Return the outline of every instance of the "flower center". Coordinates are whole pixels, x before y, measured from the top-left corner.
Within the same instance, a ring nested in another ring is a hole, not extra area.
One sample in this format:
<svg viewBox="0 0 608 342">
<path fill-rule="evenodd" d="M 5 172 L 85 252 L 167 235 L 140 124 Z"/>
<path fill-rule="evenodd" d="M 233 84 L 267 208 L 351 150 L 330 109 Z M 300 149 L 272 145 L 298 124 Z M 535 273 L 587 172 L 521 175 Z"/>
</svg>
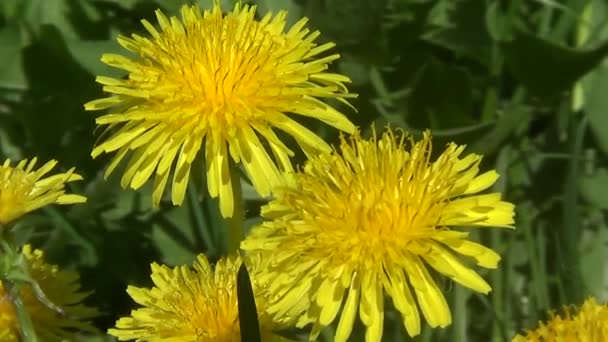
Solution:
<svg viewBox="0 0 608 342">
<path fill-rule="evenodd" d="M 215 293 L 209 293 L 202 295 L 198 293 L 192 293 L 192 297 L 180 292 L 174 293 L 169 302 L 173 309 L 181 317 L 178 319 L 188 323 L 188 329 L 196 335 L 199 340 L 204 341 L 210 340 L 227 341 L 240 341 L 240 328 L 239 324 L 235 290 L 230 287 L 215 289 Z M 214 288 L 210 285 L 209 289 Z"/>
<path fill-rule="evenodd" d="M 358 141 L 356 146 L 341 145 L 342 157 L 321 157 L 311 162 L 300 178 L 302 183 L 299 191 L 288 195 L 290 206 L 297 211 L 311 227 L 324 227 L 317 236 L 321 245 L 337 246 L 347 252 L 357 247 L 359 253 L 373 259 L 382 259 L 385 253 L 407 250 L 415 254 L 424 252 L 417 242 L 431 237 L 440 226 L 441 216 L 450 199 L 450 192 L 454 185 L 454 159 L 444 156 L 433 162 L 429 161 L 430 140 L 424 140 L 414 145 L 410 153 L 404 152 L 403 143 L 384 136 L 379 142 Z"/>
<path fill-rule="evenodd" d="M 154 68 L 145 70 L 150 74 L 143 78 L 132 73 L 131 81 L 137 84 L 155 79 L 154 84 L 148 84 L 152 95 L 152 99 L 156 98 L 154 106 L 163 105 L 169 110 L 175 111 L 176 107 L 186 109 L 178 119 L 182 125 L 184 120 L 210 127 L 219 126 L 232 127 L 244 119 L 250 121 L 268 114 L 268 109 L 281 108 L 290 98 L 289 89 L 285 87 L 294 76 L 289 76 L 288 64 L 282 65 L 297 48 L 297 42 L 291 45 L 289 39 L 274 32 L 280 25 L 274 22 L 262 23 L 255 21 L 252 10 L 248 9 L 236 14 L 231 14 L 223 18 L 219 10 L 204 18 L 184 22 L 184 32 L 170 28 L 165 30 L 155 44 L 144 46 L 140 52 Z M 170 103 L 165 103 L 167 90 L 174 94 Z M 305 81 L 300 75 L 298 82 Z"/>
</svg>

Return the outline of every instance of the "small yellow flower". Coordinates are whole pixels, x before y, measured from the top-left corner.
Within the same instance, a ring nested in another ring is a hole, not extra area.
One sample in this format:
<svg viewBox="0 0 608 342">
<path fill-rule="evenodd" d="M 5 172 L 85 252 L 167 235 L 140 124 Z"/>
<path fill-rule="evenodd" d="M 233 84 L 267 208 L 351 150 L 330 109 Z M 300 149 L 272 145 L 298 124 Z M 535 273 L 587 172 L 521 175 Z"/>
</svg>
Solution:
<svg viewBox="0 0 608 342">
<path fill-rule="evenodd" d="M 401 312 L 406 330 L 412 336 L 419 334 L 421 327 L 419 309 L 431 327 L 445 327 L 451 323 L 451 313 L 443 294 L 427 268 L 431 268 L 460 284 L 481 293 L 487 293 L 492 289 L 478 274 L 459 260 L 459 253 L 483 267 L 496 268 L 500 258 L 494 251 L 467 239 L 468 233 L 454 230 L 453 226 L 508 226 L 513 224 L 514 206 L 501 200 L 501 193 L 477 194 L 493 185 L 499 176 L 494 170 L 479 175 L 480 155 L 470 154 L 461 158 L 464 147 L 451 143 L 435 161 L 431 160 L 431 137 L 427 131 L 418 143 L 403 135 L 399 137 L 390 129 L 377 140 L 375 130 L 372 140 L 364 140 L 357 133 L 348 140 L 342 137 L 340 150 L 312 157 L 295 176 L 295 184 L 277 190 L 275 199 L 262 208 L 263 223 L 253 229 L 241 246 L 244 250 L 259 253 L 273 262 L 260 276 L 261 281 L 270 281 L 269 289 L 281 297 L 269 307 L 269 312 L 281 312 L 302 305 L 303 298 L 312 303 L 300 319 L 299 326 L 313 322 L 311 341 L 316 338 L 321 329 L 338 318 L 335 341 L 346 341 L 351 333 L 357 312 L 366 327 L 366 341 L 380 341 L 382 337 L 385 293 L 391 296 L 396 309 Z"/>
<path fill-rule="evenodd" d="M 260 20 L 255 19 L 255 6 L 236 4 L 232 12 L 224 15 L 217 0 L 212 9 L 202 12 L 195 6 L 182 6 L 181 20 L 175 17 L 167 18 L 159 9 L 156 13 L 160 31 L 146 20 L 141 21 L 151 37 L 147 38 L 134 34 L 131 38 L 120 36 L 117 42 L 136 56 L 132 58 L 114 54 L 103 54 L 102 62 L 128 72 L 128 78 L 120 79 L 99 76 L 97 80 L 111 96 L 86 103 L 86 110 L 110 109 L 110 113 L 96 119 L 98 125 L 107 127 L 105 139 L 92 150 L 93 157 L 112 152 L 117 153 L 106 172 L 107 177 L 128 154 L 130 160 L 121 179 L 121 186 L 138 189 L 154 174 L 153 204 L 158 205 L 173 168 L 171 201 L 178 206 L 183 202 L 192 164 L 200 152 L 205 159 L 208 191 L 213 198 L 219 197 L 221 213 L 225 217 L 233 216 L 234 206 L 230 171 L 231 161 L 242 164 L 256 190 L 263 196 L 268 196 L 273 188 L 282 182 L 281 171 L 292 171 L 290 159 L 293 153 L 276 134 L 275 128 L 292 136 L 304 152 L 328 151 L 329 147 L 321 138 L 291 118 L 287 113 L 313 118 L 346 132 L 353 132 L 355 127 L 344 115 L 319 99 L 332 98 L 346 103 L 345 98 L 352 97 L 344 84 L 351 81 L 343 75 L 325 72 L 331 62 L 339 58 L 338 54 L 320 56 L 333 47 L 333 43 L 316 44 L 319 31 L 310 32 L 305 26 L 307 19 L 302 19 L 285 32 L 286 12 L 268 13 Z"/>
<path fill-rule="evenodd" d="M 28 266 L 29 275 L 36 281 L 48 299 L 63 310 L 63 315 L 50 309 L 39 301 L 30 285 L 24 284 L 20 293 L 37 335 L 40 341 L 58 342 L 73 337 L 75 332 L 96 332 L 95 328 L 87 321 L 98 315 L 98 311 L 80 303 L 90 294 L 80 291 L 79 277 L 77 273 L 71 271 L 61 270 L 56 266 L 45 263 L 42 250 L 32 249 L 29 244 L 22 247 L 22 254 Z M 0 341 L 7 342 L 20 342 L 19 325 L 15 310 L 12 304 L 7 298 L 6 290 L 0 281 L 0 295 L 3 299 L 0 303 Z"/>
<path fill-rule="evenodd" d="M 608 305 L 604 304 L 601 305 L 596 302 L 595 298 L 588 298 L 580 308 L 572 307 L 565 307 L 563 316 L 557 315 L 551 312 L 551 319 L 545 323 L 539 321 L 539 327 L 533 330 L 528 331 L 525 335 L 517 335 L 513 338 L 513 342 L 570 342 L 574 341 L 579 342 L 596 342 L 608 340 Z"/>
<path fill-rule="evenodd" d="M 33 170 L 38 158 L 33 158 L 29 163 L 26 159 L 21 161 L 14 167 L 10 166 L 10 160 L 6 160 L 0 167 L 0 226 L 7 224 L 27 213 L 50 204 L 68 204 L 81 203 L 87 201 L 84 196 L 73 194 L 65 194 L 65 183 L 83 179 L 82 177 L 74 172 L 74 168 L 72 168 L 65 173 L 61 173 L 44 178 L 42 177 L 53 169 L 57 163 L 54 159 L 46 163 L 39 169 Z"/>
<path fill-rule="evenodd" d="M 129 340 L 146 341 L 241 341 L 236 284 L 238 270 L 242 262 L 240 257 L 234 256 L 221 259 L 213 268 L 202 253 L 197 258 L 192 268 L 183 266 L 172 268 L 154 263 L 151 265 L 154 287 L 150 289 L 129 286 L 127 291 L 133 300 L 144 307 L 131 311 L 131 316 L 122 318 L 116 322 L 116 329 L 110 329 L 108 333 L 123 341 Z M 263 341 L 284 341 L 280 336 L 273 334 L 273 329 L 284 327 L 289 323 L 289 316 L 285 314 L 284 319 L 273 321 L 265 311 L 269 293 L 256 282 L 255 275 L 261 264 L 261 260 L 252 258 L 245 261 L 249 269 L 258 313 Z"/>
</svg>

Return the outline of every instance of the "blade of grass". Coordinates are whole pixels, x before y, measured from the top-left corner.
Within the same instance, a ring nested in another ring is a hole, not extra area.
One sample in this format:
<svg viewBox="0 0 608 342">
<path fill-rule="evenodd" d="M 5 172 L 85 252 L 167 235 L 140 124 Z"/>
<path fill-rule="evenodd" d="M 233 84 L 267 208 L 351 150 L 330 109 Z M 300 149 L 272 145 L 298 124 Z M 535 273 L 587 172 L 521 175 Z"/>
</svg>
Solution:
<svg viewBox="0 0 608 342">
<path fill-rule="evenodd" d="M 242 263 L 239 269 L 237 277 L 237 291 L 239 315 L 239 322 L 242 342 L 261 342 L 261 336 L 254 295 L 248 272 L 244 263 Z"/>
<path fill-rule="evenodd" d="M 546 297 L 548 285 L 546 282 L 546 275 L 542 274 L 542 269 L 540 265 L 540 260 L 536 246 L 535 235 L 533 231 L 532 217 L 532 209 L 521 205 L 521 209 L 517 211 L 518 223 L 519 229 L 523 232 L 526 251 L 528 255 L 532 281 L 533 286 L 530 301 L 530 321 L 535 322 L 538 320 L 538 313 L 547 309 L 548 307 L 548 298 Z"/>
<path fill-rule="evenodd" d="M 496 312 L 504 313 L 504 317 L 511 317 L 511 312 L 505 312 L 504 301 L 506 297 L 503 284 L 505 279 L 504 264 L 501 269 L 491 271 L 490 278 L 492 289 L 491 299 L 493 311 Z M 506 146 L 498 154 L 495 168 L 500 177 L 493 187 L 493 192 L 505 193 L 507 181 L 507 174 L 508 158 L 510 150 L 510 146 Z M 504 242 L 504 231 L 495 229 L 490 231 L 490 248 L 499 253 L 504 249 L 503 240 Z M 494 317 L 492 327 L 492 341 L 503 341 L 504 329 L 504 320 L 500 320 Z"/>
<path fill-rule="evenodd" d="M 582 274 L 580 266 L 580 259 L 578 251 L 578 244 L 580 233 L 581 222 L 578 213 L 578 181 L 580 174 L 580 165 L 578 158 L 582 153 L 585 133 L 587 126 L 587 122 L 586 117 L 583 117 L 577 126 L 573 128 L 571 151 L 571 158 L 563 190 L 562 225 L 557 231 L 558 249 L 558 261 L 559 276 L 563 282 L 566 298 L 562 304 L 577 304 L 581 302 L 584 296 L 584 290 L 582 282 Z"/>
</svg>

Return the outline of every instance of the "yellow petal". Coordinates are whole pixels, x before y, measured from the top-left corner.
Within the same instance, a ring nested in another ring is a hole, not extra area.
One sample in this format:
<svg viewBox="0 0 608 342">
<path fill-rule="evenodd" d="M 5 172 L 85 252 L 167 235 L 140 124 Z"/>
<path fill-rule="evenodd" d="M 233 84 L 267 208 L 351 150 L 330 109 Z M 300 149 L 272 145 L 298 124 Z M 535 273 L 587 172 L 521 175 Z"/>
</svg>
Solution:
<svg viewBox="0 0 608 342">
<path fill-rule="evenodd" d="M 390 267 L 387 271 L 390 282 L 390 294 L 396 309 L 402 314 L 404 325 L 410 337 L 420 335 L 421 323 L 417 305 L 413 297 L 402 270 L 398 267 Z"/>
<path fill-rule="evenodd" d="M 444 297 L 440 290 L 418 257 L 411 255 L 408 259 L 412 262 L 405 264 L 409 281 L 413 287 L 421 309 L 424 316 L 431 327 L 446 327 L 452 323 L 451 313 Z"/>
<path fill-rule="evenodd" d="M 478 176 L 471 181 L 466 189 L 463 194 L 471 194 L 480 192 L 485 190 L 492 186 L 495 183 L 499 176 L 495 170 L 493 170 L 484 173 L 484 174 Z"/>
<path fill-rule="evenodd" d="M 367 269 L 363 276 L 361 289 L 360 314 L 361 321 L 366 325 L 366 341 L 380 341 L 382 336 L 383 324 L 383 306 L 384 300 L 383 295 L 382 286 L 375 272 Z"/>
<path fill-rule="evenodd" d="M 345 303 L 336 329 L 335 340 L 337 342 L 346 342 L 352 331 L 357 310 L 359 306 L 360 288 L 361 287 L 359 273 L 355 272 L 352 275 L 352 279 L 348 291 L 348 295 Z"/>
<path fill-rule="evenodd" d="M 317 291 L 316 301 L 321 309 L 318 320 L 319 324 L 326 326 L 332 322 L 340 309 L 344 293 L 344 288 L 341 287 L 339 282 L 328 277 L 321 284 Z"/>
<path fill-rule="evenodd" d="M 68 204 L 83 203 L 87 201 L 87 198 L 83 196 L 74 194 L 65 194 L 58 197 L 56 203 L 61 204 Z"/>
<path fill-rule="evenodd" d="M 462 285 L 478 292 L 486 294 L 492 290 L 488 283 L 475 272 L 458 261 L 451 252 L 436 244 L 431 244 L 431 252 L 422 255 L 423 259 L 432 267 L 436 270 Z"/>
</svg>

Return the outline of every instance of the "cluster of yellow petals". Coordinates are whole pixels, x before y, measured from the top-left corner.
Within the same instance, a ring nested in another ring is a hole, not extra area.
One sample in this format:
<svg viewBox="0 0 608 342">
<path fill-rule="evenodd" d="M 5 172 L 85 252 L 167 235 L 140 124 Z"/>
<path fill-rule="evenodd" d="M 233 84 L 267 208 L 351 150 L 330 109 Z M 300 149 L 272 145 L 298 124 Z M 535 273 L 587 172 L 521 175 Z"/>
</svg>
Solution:
<svg viewBox="0 0 608 342">
<path fill-rule="evenodd" d="M 350 335 L 357 312 L 365 325 L 367 341 L 381 341 L 384 317 L 384 295 L 388 294 L 402 317 L 407 332 L 412 336 L 420 333 L 420 312 L 432 327 L 445 327 L 451 323 L 451 314 L 446 300 L 427 268 L 431 268 L 462 285 L 482 293 L 488 293 L 491 289 L 487 282 L 456 256 L 461 255 L 483 267 L 496 268 L 500 258 L 496 252 L 468 239 L 466 232 L 452 230 L 456 226 L 491 226 L 510 227 L 513 223 L 514 205 L 501 200 L 501 193 L 477 194 L 492 186 L 499 175 L 494 171 L 479 174 L 480 155 L 472 154 L 461 157 L 465 147 L 450 143 L 435 161 L 431 159 L 431 138 L 428 132 L 417 142 L 390 129 L 379 138 L 363 139 L 358 134 L 342 139 L 339 150 L 312 157 L 296 175 L 293 184 L 276 191 L 276 198 L 262 208 L 263 223 L 253 229 L 240 247 L 247 251 L 259 252 L 270 260 L 271 265 L 262 277 L 271 283 L 270 289 L 280 297 L 268 309 L 280 315 L 294 307 L 302 307 L 301 298 L 312 298 L 312 303 L 300 319 L 300 325 L 313 323 L 312 339 L 339 316 L 335 341 L 346 341 Z"/>
<path fill-rule="evenodd" d="M 106 172 L 107 177 L 126 156 L 130 159 L 121 180 L 121 186 L 137 189 L 154 175 L 153 203 L 158 206 L 173 168 L 171 200 L 176 206 L 183 202 L 193 162 L 201 155 L 205 161 L 208 192 L 213 197 L 219 197 L 221 213 L 225 217 L 232 216 L 234 209 L 233 181 L 230 169 L 241 163 L 255 188 L 262 197 L 270 195 L 272 188 L 282 183 L 282 172 L 292 170 L 290 158 L 294 153 L 277 136 L 275 129 L 286 132 L 307 154 L 330 149 L 328 144 L 313 132 L 290 117 L 294 115 L 314 118 L 343 131 L 352 132 L 355 127 L 344 115 L 319 99 L 330 98 L 346 103 L 345 98 L 352 97 L 344 84 L 351 81 L 346 76 L 327 72 L 328 64 L 339 58 L 338 54 L 320 56 L 333 47 L 333 43 L 315 44 L 319 32 L 306 29 L 307 18 L 302 19 L 285 31 L 287 12 L 268 13 L 260 21 L 255 18 L 255 6 L 236 4 L 232 12 L 223 15 L 218 0 L 211 9 L 202 12 L 195 6 L 182 6 L 181 20 L 175 17 L 168 18 L 160 10 L 156 11 L 160 31 L 146 20 L 141 21 L 151 37 L 136 35 L 117 38 L 122 47 L 136 54 L 135 59 L 115 54 L 103 54 L 102 62 L 128 72 L 128 77 L 120 79 L 100 76 L 96 79 L 111 96 L 89 102 L 84 106 L 88 110 L 110 109 L 109 113 L 96 119 L 98 125 L 107 127 L 105 136 L 92 152 L 93 157 L 112 152 L 117 153 Z"/>
<path fill-rule="evenodd" d="M 38 169 L 34 169 L 38 159 L 34 157 L 31 161 L 21 160 L 16 166 L 12 166 L 8 158 L 0 167 L 0 226 L 10 223 L 27 213 L 50 204 L 68 204 L 81 203 L 87 201 L 84 196 L 73 194 L 65 194 L 65 183 L 83 179 L 80 175 L 74 173 L 74 167 L 66 172 L 44 177 L 48 173 L 56 166 L 57 161 L 51 160 Z"/>
<path fill-rule="evenodd" d="M 220 259 L 213 268 L 204 255 L 200 253 L 192 267 L 186 266 L 178 266 L 174 268 L 153 263 L 151 277 L 155 287 L 149 289 L 129 286 L 127 291 L 134 301 L 143 307 L 132 311 L 130 317 L 124 317 L 117 321 L 115 329 L 110 329 L 109 333 L 120 340 L 157 341 L 241 341 L 237 295 L 237 274 L 243 260 L 236 255 Z M 260 266 L 260 259 L 249 258 L 245 262 L 250 272 L 260 323 L 263 341 L 283 341 L 282 337 L 273 333 L 273 330 L 285 326 L 288 318 L 273 321 L 265 311 L 269 293 L 256 280 L 255 274 Z"/>
<path fill-rule="evenodd" d="M 566 307 L 561 315 L 552 314 L 552 317 L 546 322 L 539 322 L 539 326 L 535 329 L 529 331 L 522 335 L 518 335 L 513 338 L 513 342 L 569 342 L 573 341 L 580 342 L 596 342 L 608 340 L 608 305 L 604 304 L 598 304 L 595 298 L 590 297 L 579 307 Z"/>
<path fill-rule="evenodd" d="M 22 255 L 25 261 L 29 275 L 39 286 L 46 297 L 63 311 L 63 313 L 56 312 L 40 302 L 30 284 L 23 284 L 20 292 L 20 296 L 38 337 L 41 341 L 58 342 L 73 338 L 75 332 L 96 332 L 96 328 L 88 321 L 99 314 L 97 310 L 81 303 L 89 294 L 80 290 L 79 276 L 76 272 L 59 269 L 56 265 L 47 264 L 44 260 L 43 252 L 25 244 L 22 248 Z M 0 341 L 7 342 L 20 342 L 19 322 L 15 310 L 1 281 L 0 282 L 0 306 Z"/>
</svg>

